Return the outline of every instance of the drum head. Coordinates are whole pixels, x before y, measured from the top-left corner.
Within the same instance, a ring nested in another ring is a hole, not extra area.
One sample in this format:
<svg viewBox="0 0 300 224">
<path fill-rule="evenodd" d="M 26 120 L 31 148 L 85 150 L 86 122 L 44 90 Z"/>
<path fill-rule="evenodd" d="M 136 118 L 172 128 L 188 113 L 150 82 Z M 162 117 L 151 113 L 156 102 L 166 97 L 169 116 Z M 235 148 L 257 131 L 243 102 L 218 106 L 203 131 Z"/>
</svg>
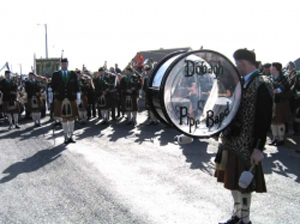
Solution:
<svg viewBox="0 0 300 224">
<path fill-rule="evenodd" d="M 182 133 L 195 137 L 209 137 L 221 131 L 228 126 L 235 116 L 239 108 L 242 92 L 242 87 L 239 73 L 231 61 L 220 53 L 208 50 L 200 50 L 198 51 L 193 51 L 180 55 L 172 61 L 163 75 L 161 86 L 162 90 L 161 93 L 162 109 L 164 118 Z"/>
</svg>

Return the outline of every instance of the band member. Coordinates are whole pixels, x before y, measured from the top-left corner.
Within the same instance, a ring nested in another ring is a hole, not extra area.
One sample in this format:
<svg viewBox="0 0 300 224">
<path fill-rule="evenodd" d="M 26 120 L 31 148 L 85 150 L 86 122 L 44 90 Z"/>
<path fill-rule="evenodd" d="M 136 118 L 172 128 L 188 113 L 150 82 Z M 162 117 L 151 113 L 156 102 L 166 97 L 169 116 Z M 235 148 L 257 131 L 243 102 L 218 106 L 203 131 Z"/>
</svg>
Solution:
<svg viewBox="0 0 300 224">
<path fill-rule="evenodd" d="M 51 86 L 52 80 L 53 79 L 49 79 L 47 85 L 47 101 L 48 109 L 50 112 L 50 118 L 51 122 L 53 120 L 54 106 L 53 104 L 54 100 L 53 91 Z"/>
<path fill-rule="evenodd" d="M 149 121 L 147 125 L 157 125 L 159 123 L 158 120 L 153 113 L 150 108 L 149 103 L 149 89 L 151 70 L 150 66 L 147 65 L 144 67 L 145 73 L 143 84 L 143 90 L 145 93 L 145 108 L 148 112 L 149 119 L 148 119 Z"/>
<path fill-rule="evenodd" d="M 120 87 L 122 91 L 123 102 L 125 111 L 126 111 L 128 122 L 127 124 L 133 124 L 134 127 L 137 123 L 136 119 L 137 119 L 138 104 L 139 92 L 139 91 L 141 87 L 141 81 L 138 75 L 134 74 L 132 68 L 128 67 L 127 67 L 125 71 L 126 76 L 121 79 L 120 83 Z"/>
<path fill-rule="evenodd" d="M 37 82 L 35 78 L 36 78 L 35 74 L 32 72 L 30 72 L 29 75 L 29 80 L 25 82 L 25 90 L 27 94 L 27 101 L 28 111 L 32 113 L 31 114 L 32 118 L 35 123 L 35 126 L 41 126 L 41 110 L 43 106 L 41 96 L 42 91 L 41 84 Z"/>
<path fill-rule="evenodd" d="M 75 143 L 75 140 L 73 138 L 73 134 L 75 125 L 74 121 L 78 114 L 78 108 L 76 100 L 77 98 L 77 94 L 79 91 L 79 86 L 77 76 L 75 72 L 68 70 L 68 60 L 65 58 L 61 60 L 61 70 L 57 71 L 53 73 L 52 83 L 51 86 L 53 90 L 55 98 L 54 105 L 54 117 L 62 117 L 62 125 L 64 132 L 65 141 L 63 142 L 66 144 L 71 143 Z"/>
<path fill-rule="evenodd" d="M 125 114 L 124 107 L 124 106 L 122 102 L 122 91 L 120 87 L 120 82 L 122 78 L 122 74 L 120 73 L 118 73 L 118 77 L 116 85 L 117 93 L 116 105 L 117 109 L 117 117 L 120 117 L 122 112 L 122 116 L 123 118 Z"/>
<path fill-rule="evenodd" d="M 76 103 L 78 103 L 79 113 L 79 118 L 82 124 L 85 124 L 87 122 L 88 116 L 87 110 L 88 108 L 88 88 L 87 79 L 85 78 L 81 78 L 80 81 L 80 87 L 81 97 L 79 101 Z"/>
<path fill-rule="evenodd" d="M 293 124 L 294 134 L 299 134 L 300 132 L 300 100 L 299 96 L 300 88 L 300 74 L 296 72 L 295 66 L 295 62 L 289 62 L 288 64 L 288 68 L 285 74 L 285 75 L 288 79 L 289 84 L 290 88 L 289 93 L 289 97 L 290 113 L 292 114 L 293 120 Z"/>
<path fill-rule="evenodd" d="M 116 118 L 116 110 L 115 112 L 117 105 L 117 90 L 118 80 L 118 76 L 115 72 L 114 68 L 112 67 L 111 66 L 109 74 L 107 74 L 108 78 L 107 78 L 110 88 L 109 95 L 110 99 L 111 111 L 112 120 L 115 120 Z"/>
<path fill-rule="evenodd" d="M 271 143 L 268 145 L 271 145 L 280 146 L 284 144 L 284 138 L 286 130 L 286 126 L 285 123 L 288 123 L 289 119 L 289 83 L 287 78 L 282 72 L 282 65 L 279 63 L 272 63 L 271 70 L 272 77 L 275 97 L 275 116 L 272 120 L 271 130 L 272 130 L 273 139 Z"/>
<path fill-rule="evenodd" d="M 99 74 L 98 76 L 95 80 L 95 85 L 97 101 L 98 109 L 101 113 L 101 116 L 103 120 L 102 119 L 101 124 L 106 124 L 108 121 L 109 117 L 110 101 L 109 97 L 110 85 L 108 76 L 105 75 L 105 72 L 103 68 L 102 67 L 98 69 Z"/>
<path fill-rule="evenodd" d="M 271 64 L 270 63 L 266 63 L 263 65 L 263 69 L 262 74 L 266 76 L 271 77 L 270 68 L 271 68 Z"/>
<path fill-rule="evenodd" d="M 93 79 L 89 77 L 86 80 L 86 92 L 88 100 L 88 105 L 87 112 L 88 120 L 92 117 L 90 116 L 96 117 L 96 110 L 95 103 L 96 105 L 95 98 L 95 89 L 93 81 Z"/>
<path fill-rule="evenodd" d="M 7 115 L 9 123 L 9 130 L 12 129 L 13 124 L 13 120 L 14 120 L 15 128 L 19 129 L 20 127 L 18 124 L 18 117 L 21 109 L 19 104 L 17 101 L 18 89 L 18 85 L 12 80 L 11 73 L 10 71 L 5 71 L 5 79 L 2 80 L 0 85 L 2 89 L 1 90 L 3 94 L 3 110 Z"/>
<path fill-rule="evenodd" d="M 223 132 L 220 137 L 220 143 L 218 152 L 216 158 L 216 170 L 215 174 L 218 182 L 223 182 L 225 188 L 231 190 L 234 202 L 234 208 L 232 218 L 222 224 L 251 224 L 250 215 L 251 193 L 254 191 L 261 193 L 266 192 L 266 188 L 261 161 L 264 157 L 262 151 L 266 141 L 266 135 L 271 123 L 273 100 L 273 90 L 272 85 L 268 79 L 264 76 L 259 75 L 259 71 L 256 66 L 256 58 L 255 53 L 246 49 L 240 49 L 235 52 L 233 56 L 235 60 L 239 73 L 244 77 L 245 82 L 243 88 L 242 98 L 239 110 L 234 120 Z M 252 165 L 254 178 L 250 185 L 246 188 L 241 188 L 238 183 L 241 175 L 244 170 L 249 170 Z"/>
</svg>

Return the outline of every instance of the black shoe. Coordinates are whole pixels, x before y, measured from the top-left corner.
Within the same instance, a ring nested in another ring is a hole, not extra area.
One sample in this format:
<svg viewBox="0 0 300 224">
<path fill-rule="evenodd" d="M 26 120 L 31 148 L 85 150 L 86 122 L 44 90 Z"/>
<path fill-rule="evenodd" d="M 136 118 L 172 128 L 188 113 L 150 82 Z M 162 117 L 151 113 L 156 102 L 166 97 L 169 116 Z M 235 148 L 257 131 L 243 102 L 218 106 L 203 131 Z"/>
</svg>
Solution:
<svg viewBox="0 0 300 224">
<path fill-rule="evenodd" d="M 282 141 L 278 141 L 273 145 L 277 146 L 281 146 L 284 145 L 284 140 L 280 140 Z"/>
<path fill-rule="evenodd" d="M 64 143 L 66 146 L 69 142 L 69 140 L 66 136 L 65 139 Z"/>
<path fill-rule="evenodd" d="M 242 220 L 236 216 L 232 216 L 230 219 L 225 222 L 219 223 L 220 224 L 236 224 L 240 222 Z"/>
<path fill-rule="evenodd" d="M 72 138 L 74 137 L 70 137 L 68 140 L 68 143 L 76 143 L 76 141 Z"/>
<path fill-rule="evenodd" d="M 17 129 L 20 129 L 20 126 L 19 125 L 15 125 L 16 130 Z"/>
<path fill-rule="evenodd" d="M 250 220 L 248 223 L 244 223 L 241 219 L 238 223 L 237 221 L 237 224 L 252 224 L 252 222 Z"/>
<path fill-rule="evenodd" d="M 131 121 L 127 122 L 126 125 L 129 125 L 134 123 Z"/>
<path fill-rule="evenodd" d="M 152 121 L 148 123 L 147 126 L 154 125 L 155 123 L 156 122 Z"/>
<path fill-rule="evenodd" d="M 275 139 L 274 140 L 273 139 L 271 143 L 268 144 L 271 145 L 275 145 L 278 141 L 279 140 Z"/>
</svg>

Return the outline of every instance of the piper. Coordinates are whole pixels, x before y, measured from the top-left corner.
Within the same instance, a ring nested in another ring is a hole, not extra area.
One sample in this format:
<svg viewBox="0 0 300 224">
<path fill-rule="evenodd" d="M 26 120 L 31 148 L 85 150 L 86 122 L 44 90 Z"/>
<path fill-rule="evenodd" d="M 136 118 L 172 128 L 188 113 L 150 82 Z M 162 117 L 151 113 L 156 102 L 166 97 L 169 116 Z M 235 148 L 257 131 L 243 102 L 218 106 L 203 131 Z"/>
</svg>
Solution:
<svg viewBox="0 0 300 224">
<path fill-rule="evenodd" d="M 68 70 L 68 62 L 67 58 L 61 58 L 61 70 L 54 72 L 53 75 L 51 86 L 53 90 L 55 98 L 54 105 L 54 117 L 62 117 L 62 125 L 64 132 L 65 141 L 64 142 L 65 144 L 72 143 L 76 143 L 73 137 L 74 127 L 75 129 L 75 124 L 74 120 L 79 115 L 77 103 L 77 93 L 79 92 L 79 88 L 78 79 L 76 73 L 73 71 Z"/>
</svg>

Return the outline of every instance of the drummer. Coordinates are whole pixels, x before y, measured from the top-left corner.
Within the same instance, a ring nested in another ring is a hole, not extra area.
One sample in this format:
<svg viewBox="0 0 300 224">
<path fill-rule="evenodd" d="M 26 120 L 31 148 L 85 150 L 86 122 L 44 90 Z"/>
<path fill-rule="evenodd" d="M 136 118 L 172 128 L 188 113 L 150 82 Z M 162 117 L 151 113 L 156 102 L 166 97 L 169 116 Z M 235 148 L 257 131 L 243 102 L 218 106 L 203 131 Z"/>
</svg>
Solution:
<svg viewBox="0 0 300 224">
<path fill-rule="evenodd" d="M 225 130 L 221 135 L 219 149 L 216 159 L 216 169 L 215 176 L 218 182 L 223 182 L 225 188 L 230 190 L 233 198 L 234 203 L 232 217 L 226 222 L 222 224 L 251 224 L 250 215 L 251 193 L 254 191 L 261 193 L 266 192 L 266 188 L 261 161 L 264 157 L 262 152 L 266 141 L 266 136 L 271 124 L 273 100 L 274 96 L 273 92 L 273 88 L 270 82 L 265 76 L 261 76 L 256 66 L 256 58 L 255 53 L 246 49 L 239 49 L 233 55 L 239 72 L 244 78 L 245 82 L 240 107 L 234 121 Z M 238 183 L 241 175 L 243 171 L 248 170 L 254 165 L 254 179 L 250 185 L 245 189 L 241 188 Z"/>
</svg>

